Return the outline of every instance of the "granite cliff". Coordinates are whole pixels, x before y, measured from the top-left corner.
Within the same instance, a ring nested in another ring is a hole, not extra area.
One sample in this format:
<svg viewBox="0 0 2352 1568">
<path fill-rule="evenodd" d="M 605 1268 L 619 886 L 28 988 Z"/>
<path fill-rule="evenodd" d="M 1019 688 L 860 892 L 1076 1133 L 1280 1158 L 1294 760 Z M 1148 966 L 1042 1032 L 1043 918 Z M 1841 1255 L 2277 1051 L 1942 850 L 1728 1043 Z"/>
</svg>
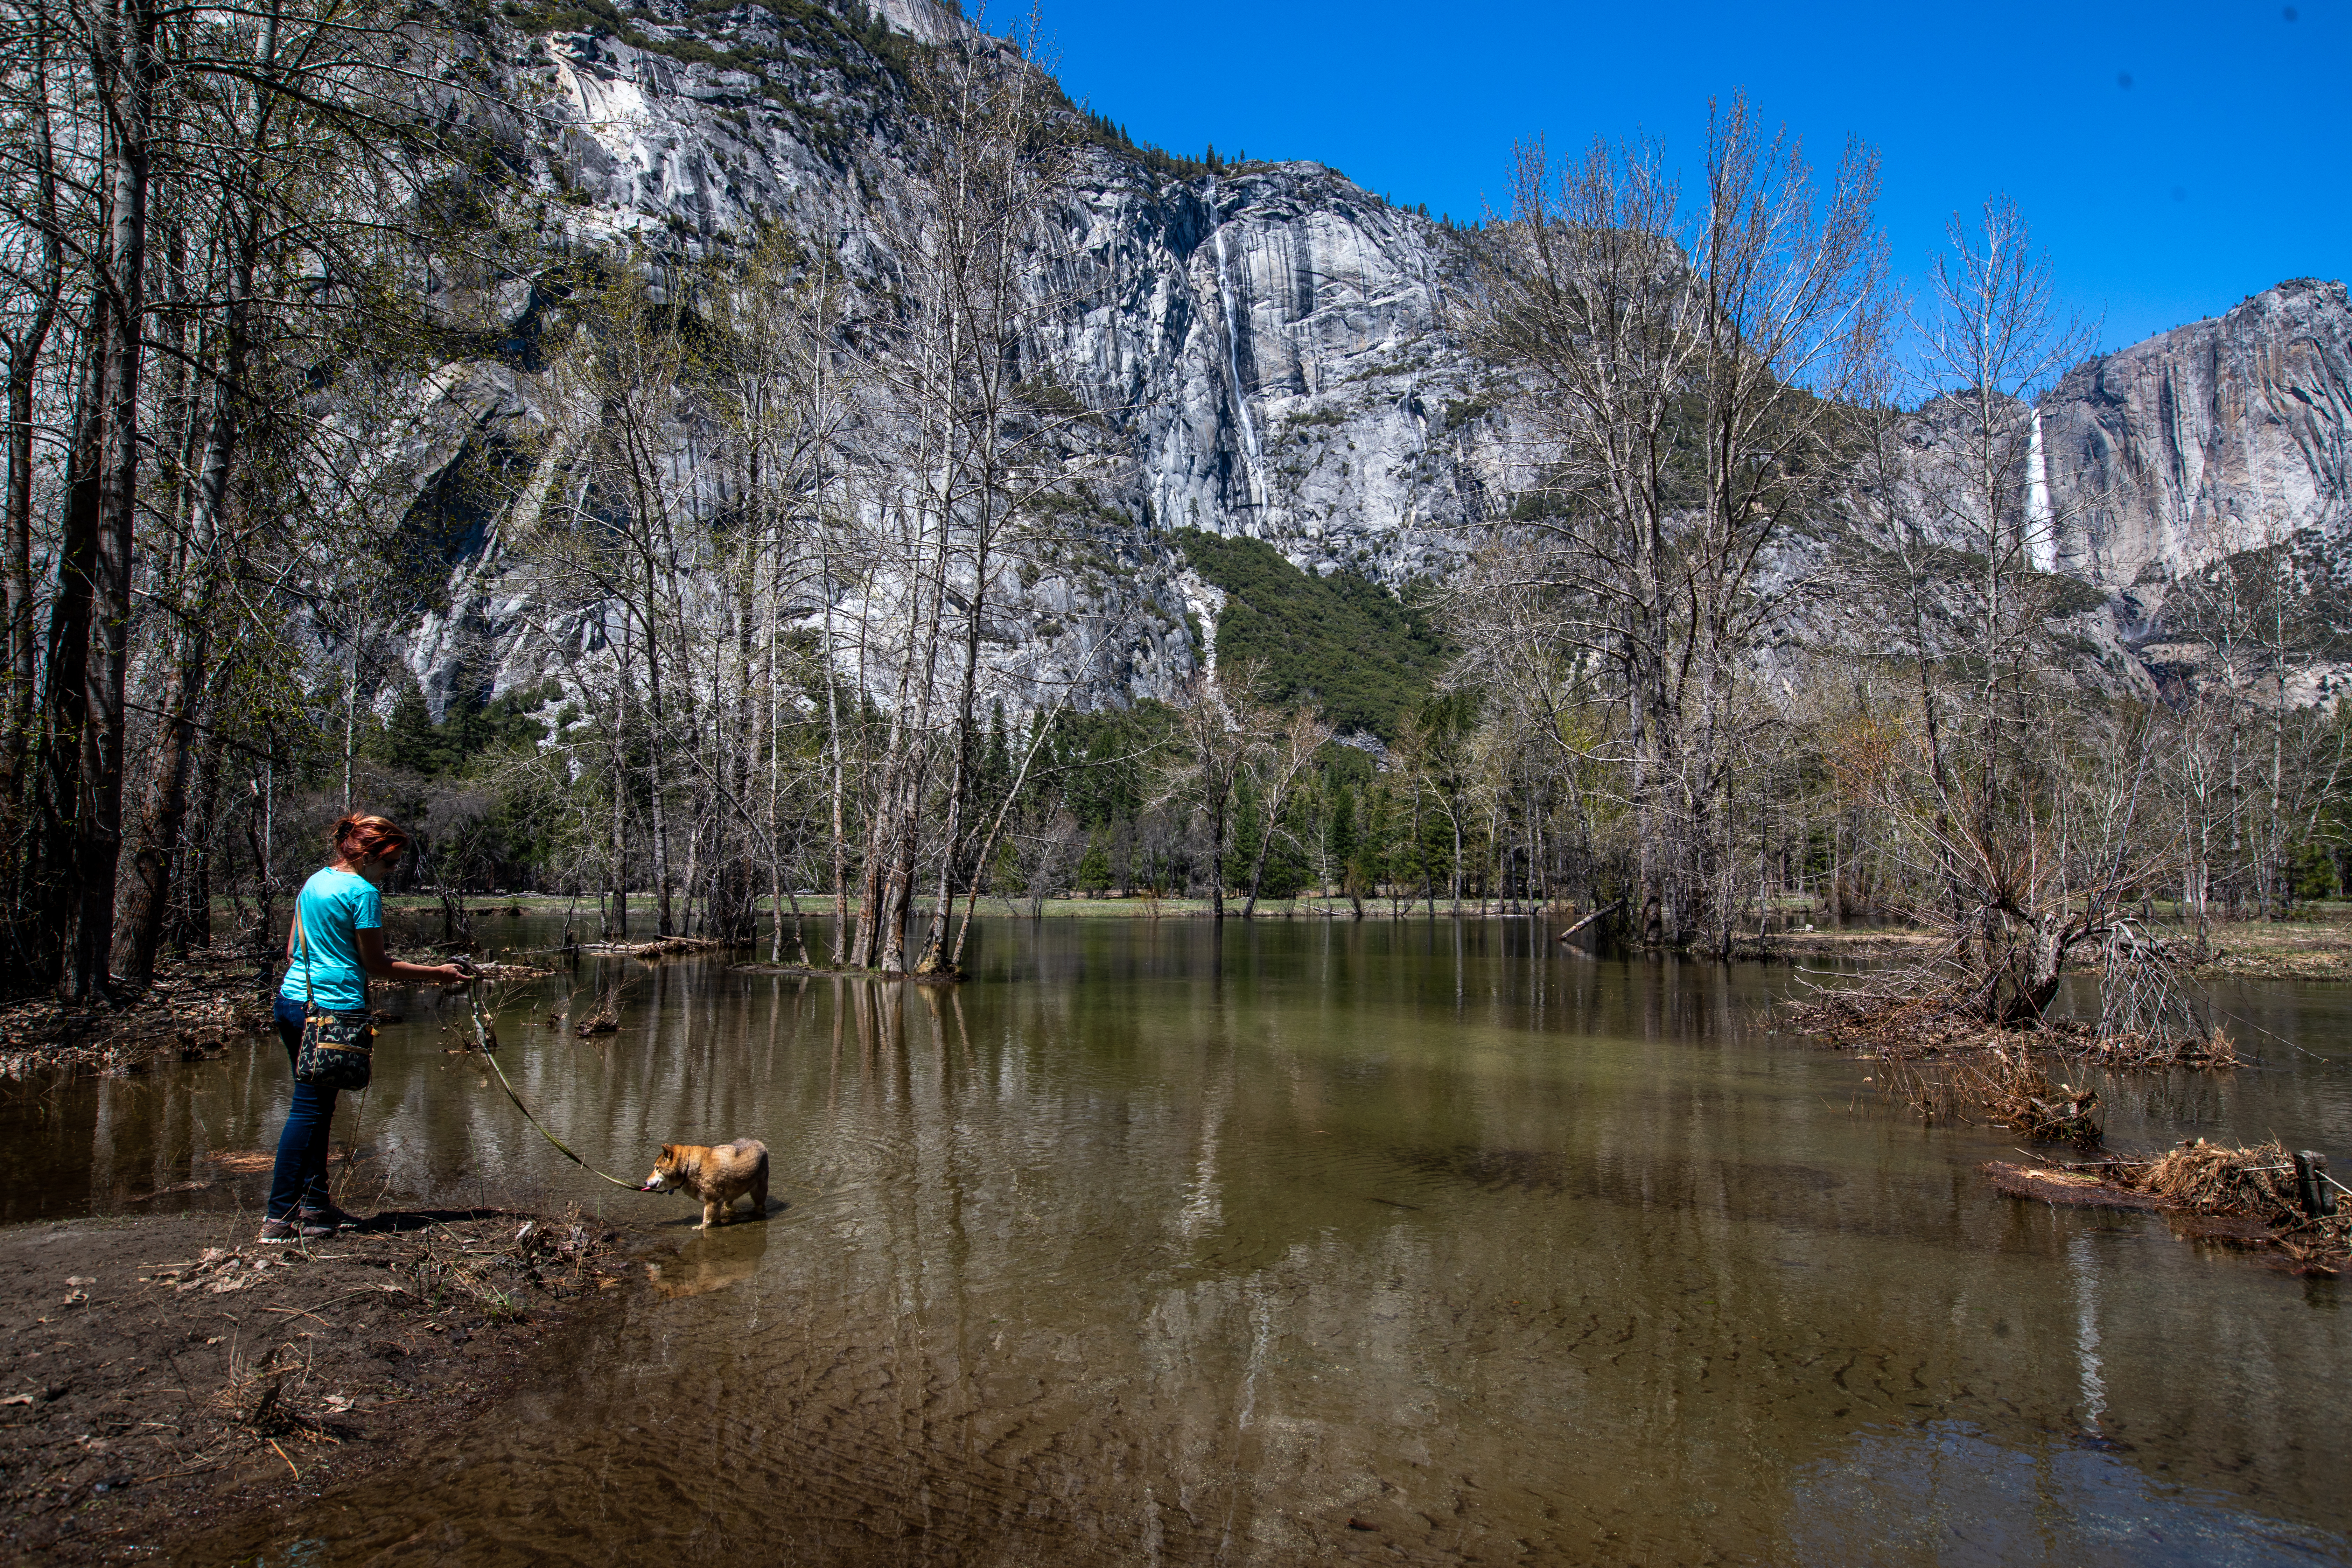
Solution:
<svg viewBox="0 0 2352 1568">
<path fill-rule="evenodd" d="M 2082 364 L 2064 377 L 2037 408 L 2040 460 L 2056 533 L 2055 569 L 2112 591 L 2143 592 L 2232 552 L 2302 536 L 2338 552 L 2352 539 L 2352 310 L 2344 283 L 2303 279 L 2267 289 L 2220 317 L 2195 322 Z"/>
<path fill-rule="evenodd" d="M 1457 252 L 1442 229 L 1313 163 L 1249 163 L 1173 174 L 1108 142 L 1082 151 L 1077 181 L 1054 219 L 1056 311 L 1030 348 L 1032 361 L 1100 419 L 1116 478 L 1089 485 L 1097 571 L 1044 574 L 1005 619 L 1003 662 L 1079 685 L 1088 705 L 1168 694 L 1213 644 L 1186 632 L 1187 614 L 1213 639 L 1215 605 L 1169 541 L 1181 527 L 1265 539 L 1307 572 L 1348 570 L 1393 584 L 1444 573 L 1498 464 L 1477 368 L 1443 326 Z M 646 7 L 621 28 L 540 33 L 497 25 L 479 36 L 476 62 L 505 103 L 483 115 L 484 133 L 530 182 L 551 256 L 635 241 L 690 258 L 739 243 L 768 221 L 835 255 L 855 286 L 888 287 L 887 230 L 876 208 L 907 199 L 899 155 L 912 108 L 887 62 L 890 48 L 951 37 L 989 48 L 955 14 L 913 0 L 894 0 L 877 13 Z M 446 608 L 425 616 L 407 656 L 437 710 L 469 645 L 490 644 L 499 688 L 538 679 L 532 617 L 501 567 L 501 519 L 489 519 L 455 565 Z M 513 443 L 543 412 L 536 375 L 513 362 L 450 364 L 428 386 L 402 460 L 418 506 L 438 505 L 441 482 L 485 443 Z M 492 308 L 503 331 L 525 334 L 548 300 L 520 276 L 451 308 Z M 1039 626 L 1083 632 L 1049 648 L 1030 634 Z M 738 49 L 757 69 L 730 68 Z"/>
<path fill-rule="evenodd" d="M 1166 694 L 1213 649 L 1218 595 L 1188 569 L 1172 535 L 1184 527 L 1265 540 L 1307 572 L 1349 571 L 1393 585 L 1444 574 L 1490 499 L 1511 489 L 1508 431 L 1490 378 L 1446 324 L 1467 276 L 1459 237 L 1312 162 L 1182 168 L 1100 138 L 1055 219 L 1057 312 L 1038 332 L 1033 357 L 1100 420 L 1118 477 L 1091 491 L 1097 569 L 1040 575 L 996 633 L 999 662 L 1073 684 L 1087 706 Z M 907 200 L 902 153 L 912 108 L 891 55 L 946 40 L 992 48 L 956 12 L 917 0 L 825 10 L 800 0 L 730 6 L 658 0 L 624 14 L 532 16 L 510 5 L 470 44 L 491 102 L 481 132 L 529 187 L 551 256 L 635 240 L 688 258 L 739 243 L 767 221 L 834 255 L 855 284 L 885 287 L 889 244 L 877 210 Z M 2109 595 L 2110 652 L 2153 636 L 2165 581 L 2277 531 L 2338 553 L 2352 549 L 2352 314 L 2342 283 L 2281 283 L 2229 311 L 2078 366 L 2042 403 L 2030 474 L 2056 527 L 2051 567 Z M 444 608 L 425 616 L 405 656 L 436 705 L 485 647 L 499 689 L 543 675 L 531 605 L 503 570 L 500 518 L 489 518 L 460 553 Z M 486 359 L 449 365 L 428 384 L 399 461 L 422 507 L 474 451 L 542 416 L 534 372 Z M 493 284 L 486 302 L 519 335 L 548 304 L 530 277 Z"/>
</svg>

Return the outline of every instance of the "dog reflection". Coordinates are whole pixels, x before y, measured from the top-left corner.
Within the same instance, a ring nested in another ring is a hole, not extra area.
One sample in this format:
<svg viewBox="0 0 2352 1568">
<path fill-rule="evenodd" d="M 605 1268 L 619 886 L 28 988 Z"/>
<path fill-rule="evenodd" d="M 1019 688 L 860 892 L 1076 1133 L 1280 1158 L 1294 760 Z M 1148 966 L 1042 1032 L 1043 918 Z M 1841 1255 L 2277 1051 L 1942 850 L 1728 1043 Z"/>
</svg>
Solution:
<svg viewBox="0 0 2352 1568">
<path fill-rule="evenodd" d="M 769 1228 L 763 1226 L 735 1226 L 698 1236 L 667 1262 L 647 1264 L 648 1279 L 664 1300 L 682 1299 L 727 1289 L 755 1274 L 768 1245 Z"/>
</svg>

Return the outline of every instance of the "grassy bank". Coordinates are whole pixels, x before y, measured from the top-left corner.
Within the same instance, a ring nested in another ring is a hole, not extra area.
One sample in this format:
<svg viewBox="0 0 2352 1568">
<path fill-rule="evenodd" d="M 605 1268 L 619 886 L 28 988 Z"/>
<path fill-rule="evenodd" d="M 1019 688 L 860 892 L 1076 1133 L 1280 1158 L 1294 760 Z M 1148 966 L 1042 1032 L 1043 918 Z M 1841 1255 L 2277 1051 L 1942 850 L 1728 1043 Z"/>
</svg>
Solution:
<svg viewBox="0 0 2352 1568">
<path fill-rule="evenodd" d="M 2330 981 L 2352 980 L 2352 903 L 2332 901 L 2305 906 L 2292 919 L 2283 921 L 2250 921 L 2213 924 L 2210 929 L 2210 957 L 2199 971 L 2200 974 L 2277 979 Z"/>
</svg>

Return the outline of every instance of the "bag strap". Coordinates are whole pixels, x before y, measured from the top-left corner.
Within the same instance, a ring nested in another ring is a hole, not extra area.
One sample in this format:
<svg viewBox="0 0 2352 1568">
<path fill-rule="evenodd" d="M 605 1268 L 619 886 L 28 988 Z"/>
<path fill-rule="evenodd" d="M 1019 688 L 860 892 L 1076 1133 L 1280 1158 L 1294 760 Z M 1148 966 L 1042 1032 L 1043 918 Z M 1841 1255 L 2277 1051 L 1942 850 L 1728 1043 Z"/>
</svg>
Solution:
<svg viewBox="0 0 2352 1568">
<path fill-rule="evenodd" d="M 316 1010 L 311 989 L 311 963 L 307 949 L 307 935 L 302 920 L 300 905 L 300 894 L 298 890 L 296 908 L 294 914 L 294 927 L 296 941 L 300 951 L 304 972 L 306 1014 Z"/>
<path fill-rule="evenodd" d="M 301 893 L 298 891 L 294 919 L 294 934 L 302 957 L 305 984 L 306 1012 L 316 1012 L 311 987 L 311 963 L 307 947 L 307 934 L 301 916 Z M 362 967 L 362 1013 L 369 1011 L 369 978 Z"/>
</svg>

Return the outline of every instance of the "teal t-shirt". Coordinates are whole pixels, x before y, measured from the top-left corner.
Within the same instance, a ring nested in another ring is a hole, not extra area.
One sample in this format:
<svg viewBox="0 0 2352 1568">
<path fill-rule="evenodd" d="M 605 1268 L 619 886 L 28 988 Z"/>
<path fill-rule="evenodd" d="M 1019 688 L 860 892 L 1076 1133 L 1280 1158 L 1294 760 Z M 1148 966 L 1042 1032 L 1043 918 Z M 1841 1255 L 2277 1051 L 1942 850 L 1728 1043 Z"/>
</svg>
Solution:
<svg viewBox="0 0 2352 1568">
<path fill-rule="evenodd" d="M 355 932 L 382 928 L 380 893 L 366 879 L 349 871 L 330 868 L 316 872 L 302 888 L 297 902 L 301 925 L 280 994 L 299 1002 L 305 998 L 306 978 L 311 1004 L 321 1010 L 340 1012 L 358 1011 L 365 1006 L 364 973 L 360 965 Z"/>
</svg>

